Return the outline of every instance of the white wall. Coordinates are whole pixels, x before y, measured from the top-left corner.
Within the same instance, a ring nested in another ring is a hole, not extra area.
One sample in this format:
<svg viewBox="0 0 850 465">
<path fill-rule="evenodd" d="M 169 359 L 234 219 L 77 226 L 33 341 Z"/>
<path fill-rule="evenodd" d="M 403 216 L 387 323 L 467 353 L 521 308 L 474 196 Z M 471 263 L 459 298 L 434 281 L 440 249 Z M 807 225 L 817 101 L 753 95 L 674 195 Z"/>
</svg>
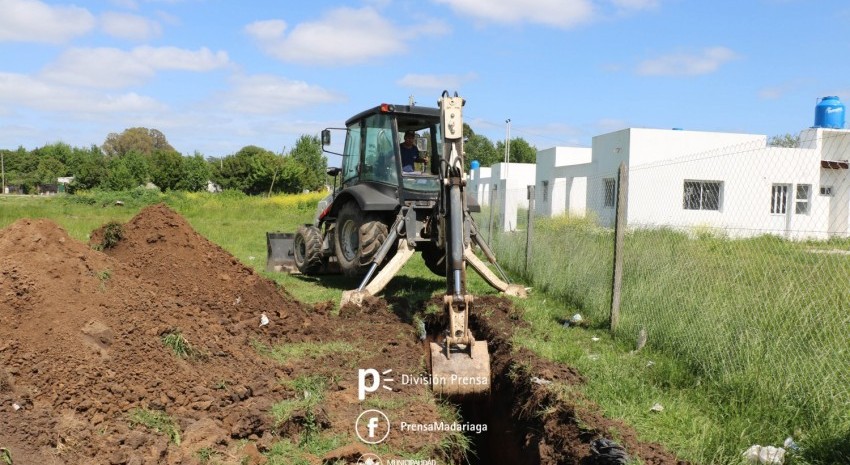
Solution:
<svg viewBox="0 0 850 465">
<path fill-rule="evenodd" d="M 850 148 L 850 133 L 838 134 L 831 131 L 816 138 L 817 142 L 800 149 L 769 147 L 764 143 L 748 143 L 716 149 L 703 153 L 657 163 L 630 167 L 629 178 L 628 221 L 631 226 L 653 226 L 662 225 L 683 228 L 690 228 L 702 226 L 722 228 L 725 233 L 739 237 L 773 234 L 795 239 L 810 238 L 825 239 L 832 235 L 846 234 L 850 201 L 850 177 L 847 169 L 826 169 L 821 167 L 821 159 L 847 155 Z M 719 210 L 688 210 L 683 207 L 685 181 L 721 181 L 721 202 Z M 773 185 L 788 185 L 786 213 L 771 213 Z M 796 213 L 797 190 L 800 185 L 809 186 L 808 206 L 808 212 Z M 832 188 L 832 196 L 821 195 L 819 188 L 826 185 Z M 828 156 L 822 151 L 828 147 L 834 152 Z"/>
<path fill-rule="evenodd" d="M 535 202 L 535 210 L 538 215 L 553 216 L 569 212 L 584 212 L 584 193 L 575 195 L 574 190 L 576 184 L 572 174 L 576 167 L 592 164 L 592 152 L 590 148 L 582 147 L 553 147 L 537 152 Z"/>
<path fill-rule="evenodd" d="M 588 178 L 586 193 L 589 208 L 603 226 L 613 227 L 616 208 L 604 205 L 605 180 L 617 179 L 619 166 L 623 161 L 629 167 L 661 162 L 691 154 L 704 154 L 711 151 L 731 149 L 736 151 L 746 147 L 765 147 L 767 138 L 763 135 L 638 128 L 629 128 L 594 137 L 592 144 L 593 161 L 596 165 L 594 175 Z M 652 192 L 671 180 L 658 179 L 655 185 L 650 182 L 645 188 Z M 631 194 L 638 188 L 631 184 L 628 215 L 632 218 Z"/>
<path fill-rule="evenodd" d="M 473 195 L 481 206 L 485 206 L 489 205 L 490 198 L 491 176 L 491 167 L 479 167 L 470 171 L 467 181 L 467 188 L 470 195 Z"/>
<path fill-rule="evenodd" d="M 491 166 L 491 185 L 498 186 L 496 192 L 497 202 L 500 208 L 500 216 L 501 222 L 497 228 L 506 231 L 512 231 L 516 229 L 517 221 L 517 212 L 519 208 L 528 208 L 527 185 L 535 185 L 536 164 L 514 163 L 499 163 Z"/>
</svg>

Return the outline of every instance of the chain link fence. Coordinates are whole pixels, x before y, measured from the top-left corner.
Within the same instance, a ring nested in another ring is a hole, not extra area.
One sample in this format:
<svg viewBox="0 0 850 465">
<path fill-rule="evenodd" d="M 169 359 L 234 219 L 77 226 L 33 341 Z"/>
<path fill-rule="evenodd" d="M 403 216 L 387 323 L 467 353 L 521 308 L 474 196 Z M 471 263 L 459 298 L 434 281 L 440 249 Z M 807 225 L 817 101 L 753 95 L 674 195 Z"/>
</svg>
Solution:
<svg viewBox="0 0 850 465">
<path fill-rule="evenodd" d="M 619 322 L 613 330 L 616 338 L 634 342 L 642 331 L 647 334 L 647 345 L 685 361 L 697 376 L 765 404 L 775 405 L 775 419 L 799 425 L 816 425 L 823 432 L 846 435 L 850 405 L 850 237 L 848 230 L 850 208 L 850 138 L 847 132 L 807 132 L 797 148 L 772 147 L 755 142 L 628 168 L 627 184 L 618 181 L 618 172 L 599 173 L 583 178 L 586 196 L 559 209 L 570 213 L 545 218 L 540 212 L 553 210 L 544 203 L 565 197 L 553 191 L 558 185 L 537 183 L 536 208 L 534 202 L 512 222 L 487 221 L 506 212 L 505 199 L 528 196 L 526 191 L 493 197 L 476 218 L 503 266 L 522 276 L 528 285 L 561 298 L 579 308 L 584 317 L 600 325 L 610 325 L 613 288 L 619 291 Z M 623 208 L 626 226 L 622 250 L 615 254 L 615 213 Z M 622 283 L 613 283 L 614 256 L 622 257 Z M 625 205 L 617 205 L 617 188 L 625 188 Z M 512 231 L 497 226 L 516 223 Z"/>
</svg>

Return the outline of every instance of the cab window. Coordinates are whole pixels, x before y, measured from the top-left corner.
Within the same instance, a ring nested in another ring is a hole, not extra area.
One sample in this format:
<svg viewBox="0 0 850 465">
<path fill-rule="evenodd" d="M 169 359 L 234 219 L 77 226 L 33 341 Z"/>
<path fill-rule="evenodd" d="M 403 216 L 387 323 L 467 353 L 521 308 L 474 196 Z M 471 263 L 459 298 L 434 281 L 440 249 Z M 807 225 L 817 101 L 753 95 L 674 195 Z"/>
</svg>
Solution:
<svg viewBox="0 0 850 465">
<path fill-rule="evenodd" d="M 362 140 L 361 127 L 359 123 L 355 123 L 348 127 L 343 155 L 344 156 L 342 173 L 343 185 L 348 185 L 356 182 L 359 172 L 358 168 L 360 164 L 361 154 L 361 144 Z"/>
<path fill-rule="evenodd" d="M 398 184 L 398 178 L 396 156 L 396 144 L 394 137 L 393 121 L 388 115 L 379 114 L 365 118 L 364 131 L 365 135 L 364 154 L 364 162 L 361 171 L 361 180 L 366 181 L 373 181 L 392 184 Z"/>
</svg>

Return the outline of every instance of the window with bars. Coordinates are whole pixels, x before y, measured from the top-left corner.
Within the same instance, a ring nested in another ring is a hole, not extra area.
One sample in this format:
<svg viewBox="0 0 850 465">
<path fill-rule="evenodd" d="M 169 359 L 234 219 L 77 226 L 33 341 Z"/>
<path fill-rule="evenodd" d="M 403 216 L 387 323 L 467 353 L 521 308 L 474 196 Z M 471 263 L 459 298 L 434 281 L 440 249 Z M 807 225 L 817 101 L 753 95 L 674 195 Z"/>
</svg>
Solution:
<svg viewBox="0 0 850 465">
<path fill-rule="evenodd" d="M 548 181 L 542 181 L 542 187 L 541 185 L 542 191 L 542 201 L 544 202 L 548 202 L 548 185 L 549 185 Z"/>
<path fill-rule="evenodd" d="M 771 214 L 785 214 L 787 211 L 788 192 L 790 185 L 786 184 L 775 184 L 772 186 L 771 205 Z"/>
<path fill-rule="evenodd" d="M 796 214 L 808 215 L 810 212 L 811 184 L 798 184 L 796 187 L 795 210 Z"/>
<path fill-rule="evenodd" d="M 690 210 L 709 210 L 720 211 L 722 188 L 722 182 L 718 181 L 685 181 L 683 191 L 683 209 Z"/>
<path fill-rule="evenodd" d="M 614 178 L 607 178 L 603 180 L 604 194 L 604 207 L 615 207 L 616 187 L 616 182 Z"/>
</svg>

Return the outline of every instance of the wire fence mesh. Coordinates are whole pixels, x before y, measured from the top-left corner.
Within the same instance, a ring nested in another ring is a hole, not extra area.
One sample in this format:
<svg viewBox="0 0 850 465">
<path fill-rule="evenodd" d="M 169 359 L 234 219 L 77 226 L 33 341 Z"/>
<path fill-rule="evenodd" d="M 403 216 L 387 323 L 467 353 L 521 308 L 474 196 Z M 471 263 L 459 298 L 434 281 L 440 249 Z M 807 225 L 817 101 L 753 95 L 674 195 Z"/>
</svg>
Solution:
<svg viewBox="0 0 850 465">
<path fill-rule="evenodd" d="M 847 160 L 850 156 L 850 134 L 843 131 L 805 131 L 798 148 L 771 147 L 760 141 L 629 167 L 620 319 L 614 337 L 632 342 L 645 330 L 648 345 L 684 360 L 697 376 L 721 386 L 733 387 L 739 395 L 775 405 L 776 419 L 796 425 L 817 425 L 825 431 L 845 431 L 850 403 L 850 298 L 848 291 L 850 271 L 850 179 Z M 513 211 L 506 203 L 526 194 L 525 189 L 495 196 L 476 218 L 503 265 L 522 276 L 528 284 L 577 306 L 585 317 L 602 324 L 608 321 L 611 303 L 617 172 L 604 172 L 573 179 L 538 182 L 530 256 L 526 265 L 526 209 L 515 220 L 487 221 Z M 557 189 L 578 183 L 584 190 L 583 195 L 558 193 Z M 553 210 L 551 201 L 565 202 Z M 550 217 L 552 211 L 567 212 Z"/>
</svg>

